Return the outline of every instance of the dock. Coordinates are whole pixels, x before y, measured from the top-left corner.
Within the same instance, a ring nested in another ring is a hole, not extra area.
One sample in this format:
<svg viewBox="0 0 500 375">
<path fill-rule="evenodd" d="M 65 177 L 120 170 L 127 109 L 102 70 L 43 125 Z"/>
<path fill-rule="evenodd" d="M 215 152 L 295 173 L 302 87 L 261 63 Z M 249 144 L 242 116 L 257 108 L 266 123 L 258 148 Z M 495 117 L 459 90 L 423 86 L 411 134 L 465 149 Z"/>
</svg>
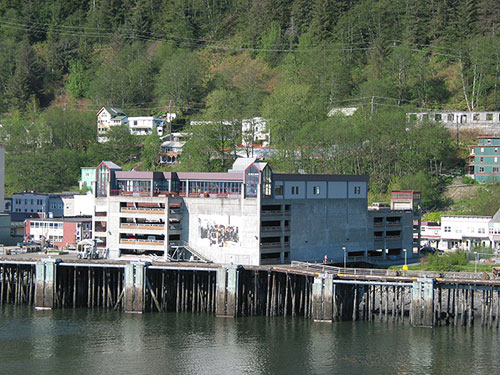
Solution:
<svg viewBox="0 0 500 375">
<path fill-rule="evenodd" d="M 379 269 L 344 268 L 328 264 L 296 262 L 286 265 L 264 266 L 244 266 L 206 263 L 114 260 L 79 260 L 68 257 L 48 257 L 44 254 L 27 255 L 20 257 L 4 256 L 0 258 L 0 304 L 31 305 L 36 309 L 76 308 L 111 309 L 132 313 L 157 312 L 185 312 L 214 314 L 220 317 L 271 316 L 300 316 L 318 322 L 354 321 L 358 320 L 401 323 L 425 327 L 435 327 L 445 325 L 499 327 L 500 317 L 500 281 L 485 273 L 471 273 L 399 271 Z"/>
</svg>

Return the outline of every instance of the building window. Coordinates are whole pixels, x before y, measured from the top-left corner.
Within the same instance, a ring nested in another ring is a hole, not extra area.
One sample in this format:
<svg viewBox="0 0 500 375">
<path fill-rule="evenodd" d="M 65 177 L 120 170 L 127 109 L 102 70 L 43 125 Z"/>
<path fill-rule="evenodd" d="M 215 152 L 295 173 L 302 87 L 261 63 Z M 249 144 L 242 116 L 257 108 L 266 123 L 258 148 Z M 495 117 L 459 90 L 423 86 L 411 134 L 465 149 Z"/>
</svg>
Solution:
<svg viewBox="0 0 500 375">
<path fill-rule="evenodd" d="M 484 162 L 484 157 L 480 157 L 480 162 Z"/>
<path fill-rule="evenodd" d="M 359 186 L 355 186 L 354 189 L 354 194 L 357 195 L 361 194 L 361 187 Z"/>
<path fill-rule="evenodd" d="M 498 173 L 499 171 L 499 167 L 493 167 L 492 169 L 493 173 Z"/>
<path fill-rule="evenodd" d="M 491 113 L 487 113 L 486 116 L 486 120 L 489 121 L 493 121 L 493 114 Z"/>
<path fill-rule="evenodd" d="M 447 115 L 447 119 L 449 122 L 453 122 L 454 120 L 454 114 L 449 114 Z"/>
<path fill-rule="evenodd" d="M 484 173 L 485 169 L 484 167 L 479 167 L 479 173 Z"/>
<path fill-rule="evenodd" d="M 276 196 L 282 196 L 283 194 L 283 185 L 275 185 L 275 190 L 274 192 Z"/>
<path fill-rule="evenodd" d="M 479 121 L 480 119 L 480 114 L 478 113 L 474 113 L 473 116 L 473 120 L 475 121 Z"/>
<path fill-rule="evenodd" d="M 299 193 L 299 186 L 292 186 L 291 190 L 291 194 L 294 195 L 298 195 Z"/>
<path fill-rule="evenodd" d="M 314 186 L 313 189 L 313 194 L 315 195 L 319 195 L 320 193 L 320 187 L 318 186 Z"/>
<path fill-rule="evenodd" d="M 444 228 L 444 232 L 448 232 L 447 233 L 451 232 L 451 227 L 449 226 L 445 226 Z"/>
<path fill-rule="evenodd" d="M 497 163 L 498 161 L 498 157 L 494 157 L 494 162 Z"/>
<path fill-rule="evenodd" d="M 481 153 L 484 153 L 484 147 L 481 147 L 480 150 Z"/>
<path fill-rule="evenodd" d="M 498 153 L 498 149 L 496 146 L 494 149 L 495 154 L 496 153 Z"/>
</svg>

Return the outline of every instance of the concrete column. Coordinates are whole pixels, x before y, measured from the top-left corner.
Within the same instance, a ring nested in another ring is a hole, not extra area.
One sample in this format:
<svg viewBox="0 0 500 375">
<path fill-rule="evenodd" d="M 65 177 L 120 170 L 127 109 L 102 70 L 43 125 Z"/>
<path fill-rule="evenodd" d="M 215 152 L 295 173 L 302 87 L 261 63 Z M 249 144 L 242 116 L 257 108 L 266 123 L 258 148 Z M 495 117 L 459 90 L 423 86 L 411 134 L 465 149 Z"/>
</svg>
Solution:
<svg viewBox="0 0 500 375">
<path fill-rule="evenodd" d="M 419 278 L 413 282 L 412 294 L 412 298 L 410 310 L 410 319 L 413 326 L 433 327 L 435 325 L 434 306 L 434 279 L 430 278 Z"/>
<path fill-rule="evenodd" d="M 217 269 L 216 301 L 216 316 L 221 317 L 229 317 L 233 318 L 237 316 L 238 312 L 238 289 L 239 273 L 237 267 L 231 266 L 229 267 L 222 267 Z"/>
<path fill-rule="evenodd" d="M 57 264 L 55 259 L 43 259 L 36 263 L 36 276 L 35 299 L 35 309 L 39 310 L 50 309 L 54 308 L 54 296 Z"/>
<path fill-rule="evenodd" d="M 312 288 L 312 307 L 313 321 L 318 322 L 333 322 L 333 300 L 334 296 L 332 275 L 321 274 L 315 278 Z"/>
<path fill-rule="evenodd" d="M 130 313 L 143 313 L 144 309 L 145 277 L 145 262 L 131 262 L 125 266 L 125 282 L 124 305 L 125 312 Z"/>
</svg>

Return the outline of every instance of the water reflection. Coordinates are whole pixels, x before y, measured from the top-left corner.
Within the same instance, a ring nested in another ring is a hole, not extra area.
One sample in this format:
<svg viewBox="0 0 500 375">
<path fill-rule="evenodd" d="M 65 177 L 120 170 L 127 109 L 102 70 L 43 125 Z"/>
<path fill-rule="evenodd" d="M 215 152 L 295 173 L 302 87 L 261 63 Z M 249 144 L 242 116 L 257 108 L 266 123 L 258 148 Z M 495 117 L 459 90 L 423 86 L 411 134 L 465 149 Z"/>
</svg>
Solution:
<svg viewBox="0 0 500 375">
<path fill-rule="evenodd" d="M 86 310 L 60 310 L 36 312 L 26 307 L 3 306 L 0 312 L 0 372 L 8 374 L 151 374 L 330 374 L 334 373 L 351 374 L 489 374 L 496 373 L 500 355 L 499 331 L 495 329 L 453 327 L 415 328 L 405 325 L 387 323 L 349 322 L 329 324 L 312 322 L 301 318 L 250 318 L 226 319 L 200 314 L 155 314 L 131 315 L 122 313 Z"/>
</svg>

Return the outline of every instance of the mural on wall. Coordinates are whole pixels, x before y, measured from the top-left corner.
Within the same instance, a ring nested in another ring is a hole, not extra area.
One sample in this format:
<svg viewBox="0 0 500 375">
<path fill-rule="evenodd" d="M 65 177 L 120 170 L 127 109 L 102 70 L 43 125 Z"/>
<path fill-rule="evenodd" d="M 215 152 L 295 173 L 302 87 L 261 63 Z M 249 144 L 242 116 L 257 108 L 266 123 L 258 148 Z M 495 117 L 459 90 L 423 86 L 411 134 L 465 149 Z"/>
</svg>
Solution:
<svg viewBox="0 0 500 375">
<path fill-rule="evenodd" d="M 201 215 L 198 219 L 198 225 L 200 238 L 207 241 L 210 246 L 221 247 L 232 247 L 239 243 L 239 226 L 234 224 L 234 217 L 232 221 L 230 217 L 223 217 L 215 215 Z"/>
</svg>

